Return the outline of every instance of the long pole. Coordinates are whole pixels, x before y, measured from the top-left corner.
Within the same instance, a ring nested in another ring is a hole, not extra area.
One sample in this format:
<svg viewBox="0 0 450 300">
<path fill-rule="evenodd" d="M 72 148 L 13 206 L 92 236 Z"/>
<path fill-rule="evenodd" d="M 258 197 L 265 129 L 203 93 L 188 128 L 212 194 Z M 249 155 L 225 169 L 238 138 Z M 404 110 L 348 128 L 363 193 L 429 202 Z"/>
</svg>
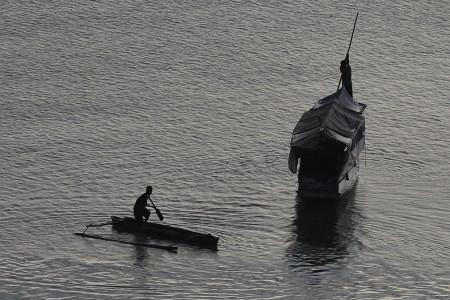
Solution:
<svg viewBox="0 0 450 300">
<path fill-rule="evenodd" d="M 359 13 L 358 11 L 355 19 L 353 28 L 352 32 L 351 37 L 348 48 L 346 55 L 346 57 L 349 53 L 351 47 L 354 34 L 355 30 L 358 17 Z M 337 89 L 338 91 L 339 89 L 339 87 L 342 80 L 342 74 L 341 74 Z"/>
<path fill-rule="evenodd" d="M 114 239 L 100 236 L 98 235 L 94 235 L 83 233 L 73 233 L 78 236 L 90 238 L 116 242 L 120 243 L 133 245 L 151 248 L 154 248 L 166 250 L 172 252 L 177 252 L 177 247 L 172 245 L 167 246 L 155 244 L 150 244 L 135 242 L 131 242 L 119 240 Z"/>
</svg>

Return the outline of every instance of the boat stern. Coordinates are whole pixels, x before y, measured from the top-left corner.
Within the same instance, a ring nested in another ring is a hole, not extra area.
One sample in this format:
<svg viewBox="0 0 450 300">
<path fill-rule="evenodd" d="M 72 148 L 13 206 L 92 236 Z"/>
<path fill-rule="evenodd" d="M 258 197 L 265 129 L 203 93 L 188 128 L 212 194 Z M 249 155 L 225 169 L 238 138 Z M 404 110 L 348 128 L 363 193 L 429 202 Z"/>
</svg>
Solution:
<svg viewBox="0 0 450 300">
<path fill-rule="evenodd" d="M 340 196 L 339 191 L 339 186 L 337 180 L 334 179 L 325 181 L 321 181 L 314 178 L 307 178 L 303 177 L 299 178 L 298 193 L 303 198 L 319 198 L 321 199 L 336 198 Z"/>
</svg>

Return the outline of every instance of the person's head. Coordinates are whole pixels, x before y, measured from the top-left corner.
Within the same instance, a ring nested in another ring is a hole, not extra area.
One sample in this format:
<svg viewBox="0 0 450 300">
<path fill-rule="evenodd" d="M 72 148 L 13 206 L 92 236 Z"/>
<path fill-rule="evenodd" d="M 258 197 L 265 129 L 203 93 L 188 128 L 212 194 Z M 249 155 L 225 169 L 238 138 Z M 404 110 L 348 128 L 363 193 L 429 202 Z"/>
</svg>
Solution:
<svg viewBox="0 0 450 300">
<path fill-rule="evenodd" d="M 152 194 L 152 186 L 147 186 L 146 191 L 147 194 L 150 195 Z"/>
</svg>

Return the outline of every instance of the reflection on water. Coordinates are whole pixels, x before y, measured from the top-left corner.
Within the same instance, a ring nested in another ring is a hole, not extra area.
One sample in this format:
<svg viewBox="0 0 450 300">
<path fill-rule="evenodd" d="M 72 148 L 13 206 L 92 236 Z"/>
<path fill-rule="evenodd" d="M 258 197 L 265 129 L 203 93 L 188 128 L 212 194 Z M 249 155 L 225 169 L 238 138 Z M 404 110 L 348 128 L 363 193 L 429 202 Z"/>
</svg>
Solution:
<svg viewBox="0 0 450 300">
<path fill-rule="evenodd" d="M 325 200 L 296 198 L 296 215 L 292 224 L 292 229 L 294 234 L 292 242 L 287 251 L 287 255 L 289 264 L 292 268 L 301 270 L 304 266 L 313 267 L 313 272 L 320 272 L 327 270 L 328 266 L 344 258 L 350 254 L 351 249 L 350 245 L 356 241 L 354 234 L 354 229 L 358 219 L 358 213 L 354 201 L 354 190 L 345 196 L 334 200 L 329 199 Z"/>
<path fill-rule="evenodd" d="M 145 265 L 145 260 L 148 255 L 147 250 L 148 250 L 146 247 L 138 245 L 135 245 L 135 260 L 137 265 Z M 134 242 L 144 244 L 149 243 L 149 239 L 148 237 L 144 235 L 139 235 L 137 234 L 136 233 Z"/>
</svg>

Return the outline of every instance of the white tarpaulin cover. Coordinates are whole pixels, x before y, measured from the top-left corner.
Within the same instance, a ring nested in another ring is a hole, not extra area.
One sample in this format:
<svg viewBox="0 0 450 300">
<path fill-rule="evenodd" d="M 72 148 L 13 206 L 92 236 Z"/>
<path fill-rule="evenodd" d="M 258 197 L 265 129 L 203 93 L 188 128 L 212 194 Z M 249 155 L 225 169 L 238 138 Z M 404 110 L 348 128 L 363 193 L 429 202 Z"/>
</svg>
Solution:
<svg viewBox="0 0 450 300">
<path fill-rule="evenodd" d="M 341 143 L 347 146 L 351 146 L 356 132 L 359 126 L 364 120 L 363 112 L 366 106 L 353 100 L 344 87 L 336 92 L 318 101 L 313 108 L 303 114 L 293 131 L 291 142 L 291 151 L 289 161 L 289 167 L 291 171 L 296 172 L 297 160 L 301 152 L 308 151 L 315 151 L 323 139 L 333 140 Z"/>
</svg>

